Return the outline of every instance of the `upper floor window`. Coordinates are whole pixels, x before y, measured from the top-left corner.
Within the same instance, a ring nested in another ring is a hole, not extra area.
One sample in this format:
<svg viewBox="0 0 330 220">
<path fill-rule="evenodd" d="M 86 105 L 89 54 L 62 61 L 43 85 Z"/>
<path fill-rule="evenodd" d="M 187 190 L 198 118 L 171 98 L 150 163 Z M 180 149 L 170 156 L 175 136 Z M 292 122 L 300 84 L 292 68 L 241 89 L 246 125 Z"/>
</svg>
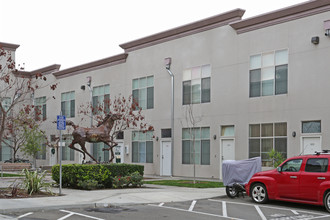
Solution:
<svg viewBox="0 0 330 220">
<path fill-rule="evenodd" d="M 184 70 L 183 75 L 183 105 L 206 103 L 210 102 L 210 91 L 211 81 L 210 83 L 211 77 L 211 66 L 209 65 L 202 65 L 204 66 L 200 66 L 191 68 Z"/>
<path fill-rule="evenodd" d="M 147 76 L 149 77 L 145 77 L 134 79 L 133 80 L 132 89 L 133 99 L 138 103 L 140 108 L 145 109 L 153 109 L 154 107 L 154 77 L 152 76 Z"/>
<path fill-rule="evenodd" d="M 11 98 L 7 97 L 5 97 L 1 99 L 1 103 L 3 108 L 4 108 L 5 111 L 9 111 L 8 110 L 11 104 Z"/>
<path fill-rule="evenodd" d="M 304 121 L 306 122 L 302 122 L 302 133 L 321 133 L 321 121 Z"/>
<path fill-rule="evenodd" d="M 75 117 L 75 92 L 73 91 L 69 92 L 63 93 L 61 95 L 61 107 L 62 115 L 64 115 L 68 118 L 73 117 Z"/>
<path fill-rule="evenodd" d="M 108 113 L 109 113 L 110 109 L 110 85 L 108 84 L 106 85 L 95 87 L 94 86 L 92 94 L 93 104 L 93 114 L 95 115 L 103 113 L 101 112 Z"/>
<path fill-rule="evenodd" d="M 35 103 L 35 120 L 46 120 L 46 97 L 44 96 L 42 97 L 36 98 Z"/>
<path fill-rule="evenodd" d="M 288 50 L 279 50 L 276 51 L 254 55 L 250 57 L 250 97 L 270 96 L 272 95 L 287 94 L 288 90 Z"/>
</svg>

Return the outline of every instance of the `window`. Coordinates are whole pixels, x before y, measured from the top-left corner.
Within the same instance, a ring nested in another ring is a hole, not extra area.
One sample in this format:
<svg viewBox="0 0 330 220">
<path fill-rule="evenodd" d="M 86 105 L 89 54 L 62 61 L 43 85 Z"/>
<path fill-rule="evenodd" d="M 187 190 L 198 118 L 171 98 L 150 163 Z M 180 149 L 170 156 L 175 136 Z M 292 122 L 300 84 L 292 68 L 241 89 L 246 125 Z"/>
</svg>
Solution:
<svg viewBox="0 0 330 220">
<path fill-rule="evenodd" d="M 234 135 L 234 126 L 221 126 L 221 136 L 224 137 L 233 137 Z"/>
<path fill-rule="evenodd" d="M 109 152 L 108 150 L 104 151 L 102 150 L 105 146 L 106 148 L 110 147 L 108 146 L 103 143 L 93 143 L 93 157 L 99 162 L 109 162 Z"/>
<path fill-rule="evenodd" d="M 40 151 L 37 152 L 36 159 L 38 159 L 45 160 L 46 158 L 46 144 L 42 144 Z"/>
<path fill-rule="evenodd" d="M 182 131 L 182 164 L 194 164 L 194 160 L 195 164 L 208 165 L 210 165 L 210 128 L 208 127 L 201 127 L 196 128 L 183 128 Z M 194 159 L 194 154 L 195 155 L 195 161 Z"/>
<path fill-rule="evenodd" d="M 61 94 L 61 107 L 62 115 L 64 115 L 68 118 L 75 117 L 75 93 L 73 90 L 72 92 L 68 92 L 64 93 Z"/>
<path fill-rule="evenodd" d="M 72 139 L 72 135 L 63 135 L 63 139 L 65 143 L 65 146 L 62 147 L 62 160 L 74 161 L 74 153 L 76 151 L 68 147 L 72 142 L 73 138 Z"/>
<path fill-rule="evenodd" d="M 6 112 L 7 111 L 8 111 L 9 108 L 11 104 L 11 98 L 7 97 L 4 97 L 2 100 L 2 105 Z"/>
<path fill-rule="evenodd" d="M 306 164 L 305 171 L 308 172 L 326 172 L 328 168 L 328 159 L 324 158 L 311 158 L 309 159 L 308 159 Z"/>
<path fill-rule="evenodd" d="M 96 115 L 101 114 L 102 112 L 106 114 L 107 113 L 109 113 L 110 109 L 110 85 L 109 84 L 105 85 L 96 87 L 93 88 L 92 96 L 93 102 L 93 114 Z"/>
<path fill-rule="evenodd" d="M 9 145 L 4 142 L 2 142 L 2 145 L 0 149 L 0 161 L 3 161 L 8 160 L 12 158 L 12 148 L 8 146 Z"/>
<path fill-rule="evenodd" d="M 273 149 L 278 152 L 282 153 L 283 157 L 286 158 L 287 156 L 287 123 L 268 123 L 266 124 L 251 124 L 249 127 L 249 158 L 261 156 L 263 166 L 272 166 L 272 162 L 269 158 L 268 153 Z"/>
<path fill-rule="evenodd" d="M 211 66 L 209 65 L 202 65 L 204 66 L 200 66 L 184 70 L 183 73 L 183 105 L 206 103 L 210 102 L 211 72 Z"/>
<path fill-rule="evenodd" d="M 154 107 L 154 77 L 152 76 L 147 76 L 149 77 L 144 77 L 136 79 L 133 79 L 133 83 L 132 88 L 133 99 L 138 103 L 140 108 L 145 109 L 153 109 Z"/>
<path fill-rule="evenodd" d="M 35 104 L 35 120 L 39 121 L 40 120 L 46 120 L 46 98 L 44 95 L 43 97 L 37 98 L 36 97 Z"/>
<path fill-rule="evenodd" d="M 295 159 L 293 160 L 287 161 L 284 165 L 283 163 L 282 169 L 281 167 L 282 172 L 298 172 L 300 169 L 302 163 L 302 159 Z"/>
<path fill-rule="evenodd" d="M 133 139 L 132 146 L 132 162 L 135 163 L 153 163 L 153 139 L 152 141 L 153 136 L 153 132 L 151 131 L 144 132 L 140 131 L 133 131 L 132 134 L 132 141 Z"/>
<path fill-rule="evenodd" d="M 280 50 L 272 52 L 266 53 L 250 56 L 250 97 L 270 96 L 273 95 L 287 94 L 288 90 L 288 50 Z"/>
<path fill-rule="evenodd" d="M 321 133 L 321 121 L 305 121 L 307 122 L 302 122 L 302 133 Z"/>
<path fill-rule="evenodd" d="M 171 138 L 171 129 L 161 129 L 161 138 Z"/>
</svg>

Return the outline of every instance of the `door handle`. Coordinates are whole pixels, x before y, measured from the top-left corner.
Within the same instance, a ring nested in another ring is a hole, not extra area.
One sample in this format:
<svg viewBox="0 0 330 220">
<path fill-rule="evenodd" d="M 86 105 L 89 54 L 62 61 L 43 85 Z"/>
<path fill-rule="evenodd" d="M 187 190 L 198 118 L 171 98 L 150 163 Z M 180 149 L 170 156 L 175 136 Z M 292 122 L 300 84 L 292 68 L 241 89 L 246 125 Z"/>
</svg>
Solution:
<svg viewBox="0 0 330 220">
<path fill-rule="evenodd" d="M 317 177 L 317 179 L 321 180 L 325 180 L 327 178 L 323 177 Z"/>
<path fill-rule="evenodd" d="M 297 176 L 290 176 L 291 179 L 297 179 Z"/>
</svg>

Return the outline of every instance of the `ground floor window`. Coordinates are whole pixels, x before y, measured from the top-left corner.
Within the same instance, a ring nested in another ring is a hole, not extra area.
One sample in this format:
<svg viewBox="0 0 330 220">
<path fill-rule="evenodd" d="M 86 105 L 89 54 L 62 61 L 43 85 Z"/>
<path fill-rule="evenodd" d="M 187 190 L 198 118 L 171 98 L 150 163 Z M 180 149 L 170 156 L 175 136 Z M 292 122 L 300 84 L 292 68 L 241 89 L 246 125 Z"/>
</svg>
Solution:
<svg viewBox="0 0 330 220">
<path fill-rule="evenodd" d="M 262 124 L 249 124 L 249 158 L 261 156 L 262 162 L 262 166 L 272 166 L 272 162 L 269 158 L 268 153 L 273 149 L 278 152 L 282 153 L 283 157 L 286 158 L 287 156 L 287 123 L 266 123 Z"/>
<path fill-rule="evenodd" d="M 208 127 L 199 127 L 195 128 L 183 128 L 182 131 L 182 164 L 193 164 L 210 165 L 210 128 Z"/>
<path fill-rule="evenodd" d="M 12 148 L 11 148 L 5 144 L 3 142 L 2 145 L 0 148 L 0 161 L 5 161 L 11 159 L 12 155 Z"/>
<path fill-rule="evenodd" d="M 63 141 L 65 142 L 65 146 L 62 147 L 62 160 L 65 160 L 74 161 L 74 153 L 76 151 L 68 147 L 72 142 L 73 138 L 72 139 L 72 135 L 63 135 Z M 77 147 L 79 146 L 74 146 Z"/>
<path fill-rule="evenodd" d="M 99 162 L 108 162 L 109 160 L 109 151 L 105 151 L 101 150 L 105 147 L 108 148 L 108 146 L 103 143 L 93 143 L 93 157 Z"/>
<path fill-rule="evenodd" d="M 46 158 L 46 144 L 43 144 L 41 147 L 40 151 L 37 152 L 36 159 L 38 159 L 45 160 Z"/>
<path fill-rule="evenodd" d="M 153 136 L 153 132 L 151 131 L 144 132 L 142 131 L 133 131 L 132 134 L 132 162 L 135 163 L 153 163 L 153 142 L 152 138 Z"/>
</svg>

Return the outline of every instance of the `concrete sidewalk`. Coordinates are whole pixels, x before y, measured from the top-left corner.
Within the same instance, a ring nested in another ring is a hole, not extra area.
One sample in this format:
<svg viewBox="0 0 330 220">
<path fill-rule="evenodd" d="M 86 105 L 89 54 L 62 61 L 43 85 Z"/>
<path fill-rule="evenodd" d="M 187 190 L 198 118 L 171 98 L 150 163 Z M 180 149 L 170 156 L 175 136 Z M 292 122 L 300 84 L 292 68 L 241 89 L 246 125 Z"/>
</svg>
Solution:
<svg viewBox="0 0 330 220">
<path fill-rule="evenodd" d="M 62 196 L 15 199 L 0 199 L 0 213 L 5 214 L 14 211 L 33 211 L 47 209 L 83 207 L 101 207 L 140 204 L 161 203 L 195 200 L 216 197 L 226 195 L 225 188 L 205 188 L 207 189 L 179 187 L 165 186 L 145 184 L 142 188 L 110 189 L 88 191 L 63 188 L 62 191 Z M 10 182 L 15 181 L 5 178 L 0 178 L 0 187 L 8 187 Z M 58 193 L 58 188 L 53 188 L 54 193 Z M 157 178 L 162 179 L 162 176 Z M 178 179 L 178 176 L 173 178 Z"/>
</svg>

